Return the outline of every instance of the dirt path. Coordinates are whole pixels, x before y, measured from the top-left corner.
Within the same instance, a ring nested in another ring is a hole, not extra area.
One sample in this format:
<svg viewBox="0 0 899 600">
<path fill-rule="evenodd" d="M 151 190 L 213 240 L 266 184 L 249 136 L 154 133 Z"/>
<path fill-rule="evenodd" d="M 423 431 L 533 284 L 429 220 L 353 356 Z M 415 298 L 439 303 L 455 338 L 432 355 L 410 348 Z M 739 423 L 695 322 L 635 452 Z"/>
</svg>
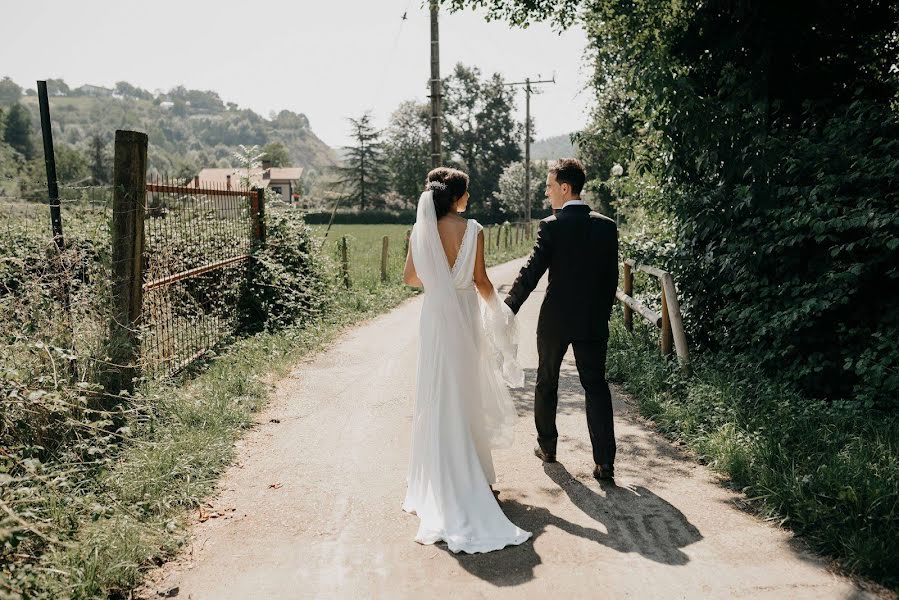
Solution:
<svg viewBox="0 0 899 600">
<path fill-rule="evenodd" d="M 527 388 L 516 396 L 520 415 L 516 447 L 494 453 L 503 508 L 514 523 L 535 533 L 532 542 L 485 555 L 454 555 L 441 546 L 422 546 L 413 542 L 418 518 L 401 512 L 409 445 L 420 297 L 343 335 L 326 351 L 302 363 L 278 385 L 276 397 L 257 419 L 259 424 L 238 443 L 239 462 L 227 471 L 212 504 L 234 516 L 195 523 L 193 541 L 184 556 L 154 572 L 141 596 L 156 597 L 157 591 L 192 599 L 424 597 L 595 598 L 681 598 L 710 597 L 833 598 L 866 597 L 865 593 L 792 542 L 790 535 L 738 509 L 739 497 L 715 483 L 715 477 L 643 425 L 620 396 L 616 394 L 617 486 L 601 486 L 593 479 L 582 392 L 570 352 L 564 364 L 560 389 L 558 464 L 544 466 L 531 454 L 534 442 L 532 400 L 536 353 L 533 334 L 545 279 L 521 310 L 523 342 L 520 354 L 527 376 Z M 490 269 L 495 285 L 511 284 L 521 260 Z"/>
</svg>

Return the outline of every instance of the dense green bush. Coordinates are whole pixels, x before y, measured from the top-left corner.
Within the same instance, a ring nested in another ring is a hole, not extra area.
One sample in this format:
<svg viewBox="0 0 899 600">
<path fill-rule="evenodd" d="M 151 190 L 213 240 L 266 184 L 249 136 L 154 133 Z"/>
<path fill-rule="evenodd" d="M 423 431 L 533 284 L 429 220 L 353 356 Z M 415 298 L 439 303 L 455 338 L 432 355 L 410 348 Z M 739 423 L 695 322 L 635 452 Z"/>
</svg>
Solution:
<svg viewBox="0 0 899 600">
<path fill-rule="evenodd" d="M 899 240 L 899 83 L 895 73 L 899 4 L 876 0 L 853 6 L 820 2 L 802 6 L 773 2 L 711 2 L 695 5 L 649 0 L 634 3 L 608 0 L 594 3 L 584 16 L 592 42 L 598 107 L 583 144 L 596 138 L 594 130 L 610 135 L 600 162 L 624 164 L 628 199 L 650 215 L 673 221 L 668 247 L 653 250 L 645 233 L 626 237 L 623 249 L 639 258 L 658 261 L 675 272 L 692 345 L 739 354 L 814 397 L 851 398 L 869 407 L 899 407 L 899 351 L 894 342 L 899 326 L 899 273 L 895 266 Z M 605 176 L 599 186 L 613 187 Z"/>
<path fill-rule="evenodd" d="M 248 288 L 242 299 L 240 311 L 241 327 L 244 331 L 274 330 L 319 317 L 329 309 L 333 295 L 329 292 L 334 278 L 328 275 L 326 263 L 315 244 L 311 229 L 307 227 L 300 212 L 290 209 L 268 211 L 266 217 L 266 241 L 254 255 Z"/>
<path fill-rule="evenodd" d="M 859 101 L 821 121 L 808 111 L 796 127 L 769 138 L 763 150 L 777 155 L 764 188 L 754 189 L 750 182 L 711 189 L 697 186 L 674 205 L 679 219 L 677 254 L 681 287 L 688 295 L 689 321 L 695 340 L 749 354 L 771 372 L 778 372 L 814 396 L 854 398 L 868 406 L 899 407 L 899 346 L 895 345 L 899 321 L 899 118 L 885 106 Z"/>
</svg>

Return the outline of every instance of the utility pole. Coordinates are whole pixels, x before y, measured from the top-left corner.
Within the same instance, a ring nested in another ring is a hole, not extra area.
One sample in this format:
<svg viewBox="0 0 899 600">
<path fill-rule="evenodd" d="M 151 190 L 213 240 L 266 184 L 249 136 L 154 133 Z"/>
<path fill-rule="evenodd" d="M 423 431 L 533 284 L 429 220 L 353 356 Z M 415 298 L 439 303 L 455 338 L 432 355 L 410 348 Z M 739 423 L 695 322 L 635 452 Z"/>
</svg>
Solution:
<svg viewBox="0 0 899 600">
<path fill-rule="evenodd" d="M 431 72 L 430 87 L 431 109 L 431 158 L 432 168 L 436 168 L 442 165 L 442 94 L 439 70 L 439 50 L 438 17 L 439 0 L 430 0 L 431 50 Z"/>
<path fill-rule="evenodd" d="M 529 224 L 531 221 L 531 217 L 532 203 L 530 197 L 530 143 L 531 139 L 530 120 L 530 99 L 531 93 L 537 93 L 530 87 L 534 84 L 555 83 L 555 76 L 550 80 L 532 80 L 528 78 L 523 82 L 515 82 L 504 85 L 509 86 L 524 86 L 526 95 L 525 162 L 525 196 L 524 200 L 526 208 L 525 218 Z"/>
</svg>

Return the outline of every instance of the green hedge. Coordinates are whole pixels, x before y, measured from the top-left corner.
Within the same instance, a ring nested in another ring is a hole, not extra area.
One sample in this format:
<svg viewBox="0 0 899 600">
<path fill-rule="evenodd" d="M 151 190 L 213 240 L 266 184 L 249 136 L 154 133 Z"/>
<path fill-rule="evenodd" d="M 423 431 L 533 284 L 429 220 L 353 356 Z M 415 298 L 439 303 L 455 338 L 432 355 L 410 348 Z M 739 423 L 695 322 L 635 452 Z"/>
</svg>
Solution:
<svg viewBox="0 0 899 600">
<path fill-rule="evenodd" d="M 338 211 L 334 218 L 334 224 L 404 224 L 411 227 L 414 223 L 416 218 L 416 210 L 391 211 L 367 210 L 350 212 L 346 211 Z M 510 221 L 516 221 L 521 220 L 516 216 L 509 216 L 508 218 L 490 213 L 465 212 L 463 217 L 475 219 L 483 225 L 490 225 Z M 314 225 L 328 224 L 331 218 L 331 212 L 309 212 L 304 214 L 304 219 L 307 224 Z M 549 208 L 539 211 L 534 211 L 532 215 L 533 219 L 541 219 L 553 213 Z"/>
</svg>

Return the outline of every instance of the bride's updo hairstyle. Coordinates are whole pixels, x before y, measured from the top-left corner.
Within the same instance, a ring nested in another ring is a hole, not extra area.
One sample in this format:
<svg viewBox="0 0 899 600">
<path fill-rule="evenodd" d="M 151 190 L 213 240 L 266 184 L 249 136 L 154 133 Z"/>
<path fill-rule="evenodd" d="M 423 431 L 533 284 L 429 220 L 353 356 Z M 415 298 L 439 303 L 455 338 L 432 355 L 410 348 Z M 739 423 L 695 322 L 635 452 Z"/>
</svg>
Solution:
<svg viewBox="0 0 899 600">
<path fill-rule="evenodd" d="M 425 190 L 432 191 L 437 220 L 450 212 L 455 202 L 464 195 L 468 188 L 469 178 L 467 174 L 459 170 L 446 167 L 439 167 L 430 171 L 427 176 Z"/>
</svg>

